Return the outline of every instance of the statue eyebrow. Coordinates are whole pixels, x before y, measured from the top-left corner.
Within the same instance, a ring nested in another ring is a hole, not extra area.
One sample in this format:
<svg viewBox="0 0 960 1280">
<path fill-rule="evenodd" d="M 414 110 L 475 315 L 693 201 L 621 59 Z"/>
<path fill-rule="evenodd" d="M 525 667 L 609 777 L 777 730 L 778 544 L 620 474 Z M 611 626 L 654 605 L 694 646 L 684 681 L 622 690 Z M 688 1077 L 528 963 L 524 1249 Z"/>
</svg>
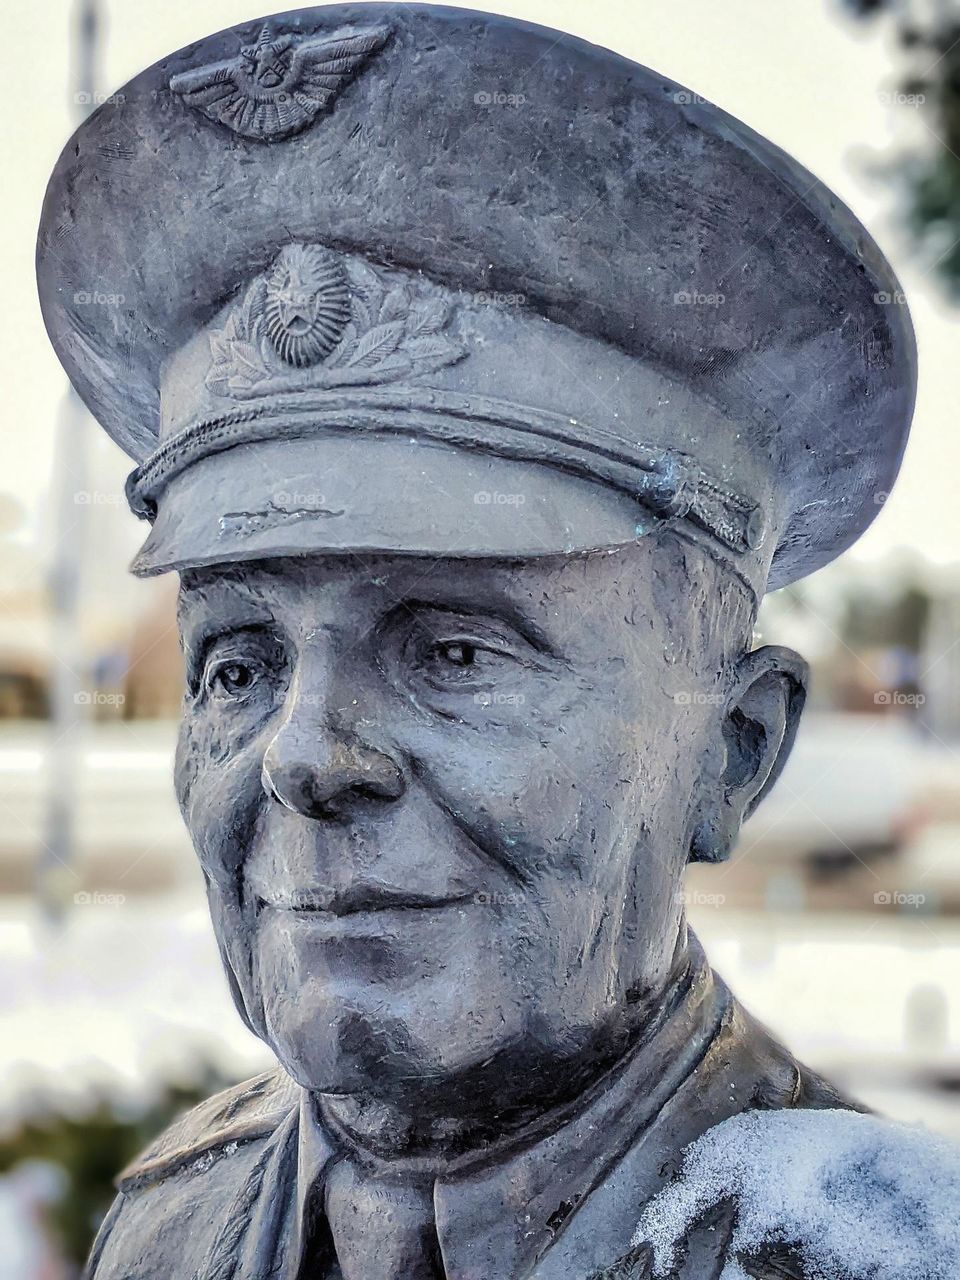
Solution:
<svg viewBox="0 0 960 1280">
<path fill-rule="evenodd" d="M 267 627 L 275 623 L 275 616 L 260 596 L 241 586 L 224 589 L 224 584 L 217 584 L 204 590 L 201 597 L 197 598 L 199 588 L 182 587 L 177 609 L 177 619 L 182 649 L 195 652 L 200 648 L 207 648 L 215 639 L 234 632 Z M 213 597 L 212 605 L 208 597 Z"/>
<path fill-rule="evenodd" d="M 219 601 L 225 601 L 224 609 L 247 605 L 254 607 L 262 603 L 262 593 L 239 578 L 229 575 L 218 575 L 214 577 L 202 577 L 185 574 L 181 579 L 177 603 L 178 622 L 184 621 L 200 607 L 200 601 L 213 596 Z"/>
</svg>

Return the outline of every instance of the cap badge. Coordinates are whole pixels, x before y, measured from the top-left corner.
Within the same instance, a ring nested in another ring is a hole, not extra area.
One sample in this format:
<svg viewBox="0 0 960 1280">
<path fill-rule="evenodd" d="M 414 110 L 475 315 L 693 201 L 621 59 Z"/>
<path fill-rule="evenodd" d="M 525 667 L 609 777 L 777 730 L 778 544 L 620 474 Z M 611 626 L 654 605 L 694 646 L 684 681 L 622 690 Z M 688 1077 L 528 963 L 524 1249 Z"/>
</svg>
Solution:
<svg viewBox="0 0 960 1280">
<path fill-rule="evenodd" d="M 290 392 L 388 384 L 417 377 L 459 361 L 466 353 L 463 342 L 449 328 L 452 306 L 439 290 L 424 281 L 402 281 L 355 258 L 342 256 L 321 245 L 297 242 L 286 245 L 265 273 L 253 280 L 220 329 L 210 335 L 212 363 L 205 380 L 209 390 L 222 397 L 245 399 Z"/>
<path fill-rule="evenodd" d="M 391 35 L 388 28 L 370 28 L 318 38 L 301 38 L 291 34 L 273 36 L 269 24 L 264 25 L 255 44 L 243 46 L 237 57 L 172 76 L 169 88 L 191 105 L 243 137 L 264 141 L 277 141 L 294 135 L 310 125 L 320 113 L 330 109 L 342 89 L 356 76 L 370 56 L 381 49 Z"/>
</svg>

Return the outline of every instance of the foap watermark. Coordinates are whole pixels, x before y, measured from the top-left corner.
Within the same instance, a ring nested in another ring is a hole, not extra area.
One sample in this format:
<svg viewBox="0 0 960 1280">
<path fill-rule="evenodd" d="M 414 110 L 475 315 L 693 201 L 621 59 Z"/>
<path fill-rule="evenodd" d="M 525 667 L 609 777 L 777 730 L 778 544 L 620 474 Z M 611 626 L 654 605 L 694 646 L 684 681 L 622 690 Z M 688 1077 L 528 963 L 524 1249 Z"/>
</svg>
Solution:
<svg viewBox="0 0 960 1280">
<path fill-rule="evenodd" d="M 878 891 L 873 896 L 874 904 L 878 906 L 893 906 L 899 908 L 920 908 L 927 902 L 927 895 L 922 893 L 909 893 L 898 891 Z"/>
<path fill-rule="evenodd" d="M 124 706 L 127 697 L 121 693 L 105 692 L 98 690 L 82 690 L 74 693 L 74 704 L 81 706 L 90 706 L 99 707 L 103 706 L 116 707 Z"/>
<path fill-rule="evenodd" d="M 481 891 L 474 894 L 473 900 L 477 905 L 494 906 L 517 906 L 521 901 L 521 895 L 516 892 L 490 891 Z"/>
<path fill-rule="evenodd" d="M 673 699 L 676 704 L 682 706 L 719 706 L 725 703 L 725 696 L 718 692 L 708 692 L 700 690 L 688 691 L 678 691 L 673 695 Z"/>
<path fill-rule="evenodd" d="M 473 496 L 473 500 L 476 505 L 509 506 L 519 506 L 525 504 L 525 495 L 521 493 L 503 493 L 495 491 L 477 491 Z"/>
<path fill-rule="evenodd" d="M 525 294 L 520 292 L 479 291 L 472 295 L 472 302 L 478 306 L 505 307 L 521 307 L 526 304 L 527 298 Z"/>
<path fill-rule="evenodd" d="M 73 297 L 74 304 L 78 306 L 122 306 L 125 302 L 125 294 L 96 290 L 79 290 L 74 292 Z"/>
<path fill-rule="evenodd" d="M 272 693 L 272 701 L 276 707 L 295 709 L 299 707 L 312 708 L 322 708 L 327 706 L 329 702 L 328 696 L 322 692 L 311 692 L 296 689 L 287 685 L 276 686 Z M 341 712 L 347 708 L 339 708 Z"/>
<path fill-rule="evenodd" d="M 710 893 L 694 890 L 681 890 L 676 893 L 675 898 L 677 905 L 687 908 L 704 906 L 713 907 L 723 906 L 727 897 L 721 893 Z"/>
<path fill-rule="evenodd" d="M 126 100 L 126 95 L 121 92 L 106 94 L 101 92 L 79 91 L 73 95 L 73 100 L 76 105 L 96 107 L 107 105 L 122 105 Z"/>
<path fill-rule="evenodd" d="M 76 906 L 117 907 L 122 906 L 126 901 L 126 895 L 117 893 L 107 893 L 99 891 L 79 891 L 73 895 L 73 901 Z"/>
<path fill-rule="evenodd" d="M 898 289 L 890 291 L 878 291 L 873 296 L 873 301 L 879 305 L 906 305 L 907 300 L 904 291 Z"/>
<path fill-rule="evenodd" d="M 317 491 L 309 491 L 305 492 L 281 490 L 272 495 L 272 500 L 275 505 L 287 509 L 309 509 L 324 506 L 326 501 L 324 493 Z"/>
<path fill-rule="evenodd" d="M 526 700 L 524 694 L 482 691 L 474 694 L 474 702 L 479 706 L 487 707 L 510 706 L 523 706 Z"/>
<path fill-rule="evenodd" d="M 893 106 L 904 106 L 915 107 L 922 106 L 926 101 L 926 96 L 923 92 L 911 93 L 893 90 L 895 91 L 879 91 L 876 98 L 882 105 Z"/>
<path fill-rule="evenodd" d="M 925 694 L 918 692 L 908 692 L 896 690 L 879 690 L 874 695 L 874 703 L 879 706 L 894 706 L 917 707 L 923 706 L 927 700 Z"/>
<path fill-rule="evenodd" d="M 672 96 L 673 102 L 678 105 L 709 105 L 709 100 L 701 95 L 685 90 L 678 90 Z"/>
<path fill-rule="evenodd" d="M 74 504 L 79 505 L 104 506 L 116 506 L 124 502 L 123 495 L 115 491 L 80 490 L 75 492 L 73 496 Z"/>
<path fill-rule="evenodd" d="M 516 108 L 524 105 L 527 100 L 523 93 L 511 93 L 500 91 L 493 91 L 481 90 L 474 94 L 473 100 L 476 105 L 487 107 L 509 107 Z"/>
<path fill-rule="evenodd" d="M 705 306 L 717 308 L 725 304 L 725 294 L 718 292 L 705 292 L 694 289 L 690 290 L 679 290 L 673 294 L 673 305 Z"/>
</svg>

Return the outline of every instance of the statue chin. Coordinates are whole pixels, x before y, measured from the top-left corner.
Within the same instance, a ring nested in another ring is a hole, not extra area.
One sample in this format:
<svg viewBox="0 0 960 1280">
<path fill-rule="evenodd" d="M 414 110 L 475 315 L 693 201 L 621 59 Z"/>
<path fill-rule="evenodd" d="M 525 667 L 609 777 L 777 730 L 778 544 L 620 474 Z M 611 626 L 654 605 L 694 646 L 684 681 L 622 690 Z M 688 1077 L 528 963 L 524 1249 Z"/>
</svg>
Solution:
<svg viewBox="0 0 960 1280">
<path fill-rule="evenodd" d="M 471 1063 L 495 1055 L 519 1025 L 505 1004 L 488 995 L 486 1005 L 471 1016 L 452 984 L 435 971 L 436 950 L 418 949 L 407 932 L 402 938 L 365 937 L 361 942 L 327 935 L 327 925 L 311 922 L 261 921 L 254 947 L 254 975 L 263 1017 L 263 1036 L 293 1078 L 310 1090 L 330 1094 L 405 1095 L 434 1094 L 445 1079 L 454 1078 Z"/>
</svg>

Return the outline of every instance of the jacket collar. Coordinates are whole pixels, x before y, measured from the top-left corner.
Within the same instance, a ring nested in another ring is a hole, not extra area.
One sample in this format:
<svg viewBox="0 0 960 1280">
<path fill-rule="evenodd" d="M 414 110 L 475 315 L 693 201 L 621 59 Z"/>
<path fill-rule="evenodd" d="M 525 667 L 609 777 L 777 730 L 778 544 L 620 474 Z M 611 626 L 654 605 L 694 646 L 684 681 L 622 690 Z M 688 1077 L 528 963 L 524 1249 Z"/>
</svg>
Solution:
<svg viewBox="0 0 960 1280">
<path fill-rule="evenodd" d="M 667 1018 L 579 1100 L 527 1132 L 464 1161 L 437 1170 L 432 1182 L 436 1229 L 448 1280 L 498 1280 L 538 1274 L 558 1241 L 578 1236 L 584 1203 L 593 1198 L 624 1154 L 642 1143 L 653 1122 L 707 1053 L 729 1005 L 729 993 L 713 976 L 693 939 L 691 962 Z M 318 1233 L 326 1230 L 322 1211 L 324 1183 L 334 1161 L 349 1160 L 355 1165 L 354 1185 L 376 1197 L 406 1176 L 422 1178 L 422 1170 L 405 1172 L 402 1162 L 386 1162 L 359 1148 L 325 1116 L 322 1101 L 304 1091 L 300 1101 L 295 1183 L 290 1280 L 298 1280 L 308 1266 L 308 1252 Z M 628 1252 L 641 1200 L 633 1188 L 617 1197 L 617 1212 L 606 1215 L 602 1244 L 608 1262 Z M 389 1213 L 371 1217 L 389 1231 Z M 376 1253 L 376 1243 L 365 1239 L 364 1248 Z"/>
</svg>

